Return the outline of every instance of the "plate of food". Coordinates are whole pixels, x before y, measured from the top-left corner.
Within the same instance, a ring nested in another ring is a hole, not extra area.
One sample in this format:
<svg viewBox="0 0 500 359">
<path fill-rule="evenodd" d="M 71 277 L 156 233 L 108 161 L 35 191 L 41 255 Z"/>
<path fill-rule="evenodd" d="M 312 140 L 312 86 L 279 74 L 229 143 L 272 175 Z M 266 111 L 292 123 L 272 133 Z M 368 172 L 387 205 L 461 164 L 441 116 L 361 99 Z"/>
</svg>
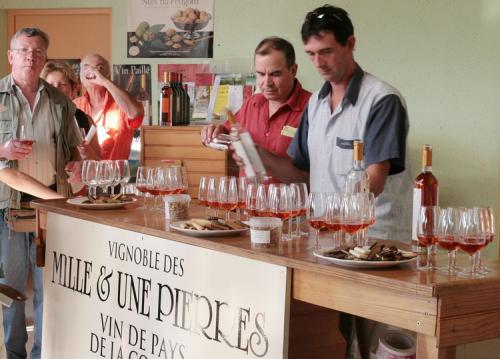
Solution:
<svg viewBox="0 0 500 359">
<path fill-rule="evenodd" d="M 184 221 L 177 221 L 170 224 L 170 228 L 188 235 L 199 237 L 209 237 L 232 236 L 238 235 L 244 233 L 248 230 L 248 226 L 238 220 L 224 220 L 219 218 L 213 219 L 194 218 Z"/>
<path fill-rule="evenodd" d="M 133 197 L 129 195 L 116 195 L 114 196 L 98 196 L 97 198 L 83 197 L 79 197 L 71 198 L 66 201 L 67 203 L 81 208 L 88 209 L 115 209 L 122 208 L 129 204 L 137 202 L 137 198 Z"/>
<path fill-rule="evenodd" d="M 382 244 L 375 243 L 370 246 L 345 246 L 334 248 L 327 248 L 318 250 L 313 253 L 316 257 L 326 260 L 340 266 L 355 268 L 385 268 L 397 266 L 406 263 L 412 262 L 416 260 L 417 254 L 413 252 L 396 248 L 398 247 Z"/>
</svg>

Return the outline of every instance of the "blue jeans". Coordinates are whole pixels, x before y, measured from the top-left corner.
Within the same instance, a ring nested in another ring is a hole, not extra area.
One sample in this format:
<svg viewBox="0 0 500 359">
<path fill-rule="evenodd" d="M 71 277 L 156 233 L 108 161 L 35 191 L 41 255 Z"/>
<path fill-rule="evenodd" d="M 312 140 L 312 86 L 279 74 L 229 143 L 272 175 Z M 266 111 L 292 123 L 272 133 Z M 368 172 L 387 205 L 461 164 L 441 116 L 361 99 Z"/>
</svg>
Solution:
<svg viewBox="0 0 500 359">
<path fill-rule="evenodd" d="M 42 323 L 43 301 L 43 269 L 36 267 L 35 236 L 33 232 L 27 233 L 11 232 L 9 237 L 9 229 L 4 217 L 0 215 L 0 230 L 1 260 L 3 264 L 4 273 L 5 277 L 0 279 L 0 282 L 11 286 L 23 293 L 26 293 L 27 281 L 30 270 L 32 275 L 34 294 L 33 302 L 34 310 L 34 324 L 35 332 L 34 343 L 30 357 L 33 359 L 40 359 L 41 355 Z M 5 307 L 3 309 L 4 319 L 3 320 L 6 350 L 8 359 L 22 359 L 27 358 L 26 345 L 27 339 L 25 309 L 25 303 L 15 300 L 9 308 Z"/>
</svg>

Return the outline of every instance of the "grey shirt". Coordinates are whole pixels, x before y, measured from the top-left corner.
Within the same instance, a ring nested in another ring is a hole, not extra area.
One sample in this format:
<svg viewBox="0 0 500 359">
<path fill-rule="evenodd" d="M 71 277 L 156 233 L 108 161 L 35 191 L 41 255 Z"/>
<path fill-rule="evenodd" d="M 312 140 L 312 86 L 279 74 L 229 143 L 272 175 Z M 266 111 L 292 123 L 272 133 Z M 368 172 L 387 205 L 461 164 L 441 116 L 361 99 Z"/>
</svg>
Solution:
<svg viewBox="0 0 500 359">
<path fill-rule="evenodd" d="M 411 187 L 412 182 L 407 155 L 406 142 L 409 126 L 404 100 L 397 90 L 374 76 L 365 72 L 358 66 L 350 81 L 343 100 L 332 114 L 330 104 L 331 87 L 328 82 L 318 91 L 311 96 L 296 134 L 288 150 L 289 155 L 297 167 L 310 173 L 310 181 L 311 191 L 324 192 L 345 192 L 346 176 L 353 164 L 353 140 L 361 139 L 365 142 L 366 166 L 388 160 L 392 165 L 382 193 L 376 198 L 376 224 L 371 227 L 370 234 L 381 238 L 388 238 L 409 242 L 411 229 Z"/>
</svg>

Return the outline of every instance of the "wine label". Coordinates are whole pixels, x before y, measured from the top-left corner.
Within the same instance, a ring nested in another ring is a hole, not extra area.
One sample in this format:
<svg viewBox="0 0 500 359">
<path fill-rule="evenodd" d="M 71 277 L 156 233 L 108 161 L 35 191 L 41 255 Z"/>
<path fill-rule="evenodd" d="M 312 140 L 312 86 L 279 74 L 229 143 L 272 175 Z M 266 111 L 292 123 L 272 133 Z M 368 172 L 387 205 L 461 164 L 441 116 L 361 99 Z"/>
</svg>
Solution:
<svg viewBox="0 0 500 359">
<path fill-rule="evenodd" d="M 414 188 L 413 193 L 413 199 L 412 220 L 412 247 L 417 246 L 418 246 L 417 229 L 417 223 L 422 201 L 422 190 L 418 188 Z"/>
<path fill-rule="evenodd" d="M 237 155 L 243 160 L 245 173 L 247 178 L 252 178 L 256 176 L 256 173 L 251 161 L 241 141 L 233 141 L 232 145 Z"/>
<path fill-rule="evenodd" d="M 271 240 L 271 231 L 267 230 L 260 230 L 252 229 L 250 230 L 251 234 L 251 242 L 261 244 L 269 244 Z"/>
</svg>

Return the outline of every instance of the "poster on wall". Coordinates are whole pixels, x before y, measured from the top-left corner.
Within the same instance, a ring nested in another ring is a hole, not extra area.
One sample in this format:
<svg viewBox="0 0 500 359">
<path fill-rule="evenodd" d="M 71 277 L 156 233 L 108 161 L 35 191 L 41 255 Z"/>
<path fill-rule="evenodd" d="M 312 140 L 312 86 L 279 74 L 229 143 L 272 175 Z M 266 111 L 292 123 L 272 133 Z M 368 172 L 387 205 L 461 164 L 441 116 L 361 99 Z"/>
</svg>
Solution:
<svg viewBox="0 0 500 359">
<path fill-rule="evenodd" d="M 144 113 L 142 126 L 152 125 L 152 114 L 151 65 L 147 64 L 114 64 L 112 74 L 113 82 L 133 96 L 138 101 L 142 104 Z M 140 163 L 141 142 L 140 129 L 136 129 L 134 133 L 129 158 L 129 162 L 132 176 L 135 174 Z"/>
<path fill-rule="evenodd" d="M 213 20 L 213 0 L 172 1 L 168 0 L 128 0 L 127 53 L 128 58 L 213 58 Z"/>
<path fill-rule="evenodd" d="M 222 359 L 269 359 L 286 358 L 287 338 L 287 311 L 290 295 L 290 275 L 286 267 L 220 252 L 127 230 L 52 213 L 48 213 L 48 235 L 44 273 L 44 308 L 42 358 L 181 359 L 217 358 Z"/>
</svg>

